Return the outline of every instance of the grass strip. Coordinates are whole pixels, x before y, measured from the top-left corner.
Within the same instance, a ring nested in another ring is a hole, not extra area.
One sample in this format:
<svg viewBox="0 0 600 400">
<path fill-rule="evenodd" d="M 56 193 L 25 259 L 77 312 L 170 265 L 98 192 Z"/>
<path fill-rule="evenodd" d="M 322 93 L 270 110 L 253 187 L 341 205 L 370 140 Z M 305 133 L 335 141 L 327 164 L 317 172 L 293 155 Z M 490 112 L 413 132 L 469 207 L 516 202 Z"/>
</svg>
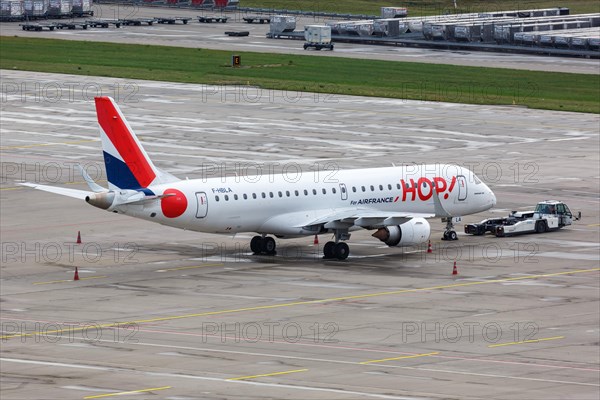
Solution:
<svg viewBox="0 0 600 400">
<path fill-rule="evenodd" d="M 334 57 L 238 52 L 242 59 L 242 68 L 231 68 L 231 51 L 222 51 L 160 46 L 13 37 L 2 36 L 0 40 L 0 68 L 57 73 L 177 82 L 256 86 L 268 89 L 382 97 L 428 101 L 439 101 L 459 103 L 527 106 L 531 108 L 596 113 L 600 113 L 600 76 L 591 74 L 554 73 L 518 70 L 387 61 L 352 59 Z"/>
</svg>

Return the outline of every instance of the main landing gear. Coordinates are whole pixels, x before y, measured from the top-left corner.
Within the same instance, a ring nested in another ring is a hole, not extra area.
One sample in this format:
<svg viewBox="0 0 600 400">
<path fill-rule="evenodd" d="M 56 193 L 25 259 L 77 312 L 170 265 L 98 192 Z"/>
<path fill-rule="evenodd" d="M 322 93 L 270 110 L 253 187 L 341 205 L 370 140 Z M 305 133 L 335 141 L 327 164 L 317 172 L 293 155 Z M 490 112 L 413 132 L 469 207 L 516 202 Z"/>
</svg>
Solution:
<svg viewBox="0 0 600 400">
<path fill-rule="evenodd" d="M 444 231 L 443 235 L 442 240 L 452 240 L 450 241 L 458 240 L 458 237 L 456 231 L 454 230 L 453 217 L 449 217 L 445 219 L 446 225 L 445 231 Z"/>
<path fill-rule="evenodd" d="M 341 240 L 347 240 L 351 237 L 347 230 L 335 230 L 335 241 L 330 241 L 326 243 L 323 247 L 324 259 L 333 259 L 344 260 L 348 258 L 349 252 L 349 246 L 345 242 L 341 242 Z"/>
<path fill-rule="evenodd" d="M 276 243 L 274 239 L 270 237 L 264 235 L 262 236 L 255 236 L 251 239 L 250 246 L 251 251 L 255 254 L 274 255 L 276 254 Z"/>
</svg>

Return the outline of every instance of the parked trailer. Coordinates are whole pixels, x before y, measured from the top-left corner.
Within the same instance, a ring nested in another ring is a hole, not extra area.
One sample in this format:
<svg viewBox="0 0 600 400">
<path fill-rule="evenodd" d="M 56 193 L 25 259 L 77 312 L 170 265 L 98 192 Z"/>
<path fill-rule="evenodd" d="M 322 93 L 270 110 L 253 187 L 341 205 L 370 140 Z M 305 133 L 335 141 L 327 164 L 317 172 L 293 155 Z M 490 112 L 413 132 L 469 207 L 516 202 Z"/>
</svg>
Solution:
<svg viewBox="0 0 600 400">
<path fill-rule="evenodd" d="M 226 23 L 228 19 L 228 17 L 218 16 L 197 16 L 198 21 L 201 23 Z M 183 22 L 186 23 L 188 22 Z"/>
<path fill-rule="evenodd" d="M 539 233 L 557 230 L 570 225 L 575 221 L 581 219 L 581 212 L 576 216 L 573 215 L 566 204 L 559 201 L 550 200 L 538 203 L 534 211 L 530 211 L 520 212 L 512 211 L 507 218 L 490 218 L 474 224 L 466 224 L 464 227 L 465 233 L 475 235 L 482 235 L 489 232 L 498 237 L 510 236 L 520 234 Z"/>
<path fill-rule="evenodd" d="M 305 42 L 303 46 L 305 50 L 311 48 L 313 48 L 317 50 L 326 49 L 333 51 L 334 46 L 331 42 L 331 27 L 326 25 L 308 25 L 304 27 L 304 32 Z"/>
<path fill-rule="evenodd" d="M 153 23 L 157 20 L 153 18 L 130 18 L 128 19 L 120 19 L 121 24 L 125 26 L 140 26 L 144 24 L 148 25 L 149 26 L 153 25 Z"/>
<path fill-rule="evenodd" d="M 56 28 L 53 24 L 49 23 L 25 23 L 20 25 L 24 31 L 40 31 L 47 30 L 52 31 Z"/>
<path fill-rule="evenodd" d="M 159 23 L 160 24 L 174 24 L 178 22 L 180 22 L 184 24 L 187 24 L 193 18 L 187 17 L 157 17 L 159 18 L 155 18 L 155 22 Z"/>
<path fill-rule="evenodd" d="M 114 25 L 116 28 L 120 28 L 122 23 L 120 20 L 114 19 L 92 19 L 84 21 L 88 24 L 88 26 L 95 28 L 109 28 L 110 25 Z"/>
<path fill-rule="evenodd" d="M 254 15 L 253 16 L 249 16 L 243 17 L 244 21 L 250 24 L 254 23 L 255 21 L 261 24 L 268 23 L 272 22 L 270 16 L 266 16 Z"/>
</svg>

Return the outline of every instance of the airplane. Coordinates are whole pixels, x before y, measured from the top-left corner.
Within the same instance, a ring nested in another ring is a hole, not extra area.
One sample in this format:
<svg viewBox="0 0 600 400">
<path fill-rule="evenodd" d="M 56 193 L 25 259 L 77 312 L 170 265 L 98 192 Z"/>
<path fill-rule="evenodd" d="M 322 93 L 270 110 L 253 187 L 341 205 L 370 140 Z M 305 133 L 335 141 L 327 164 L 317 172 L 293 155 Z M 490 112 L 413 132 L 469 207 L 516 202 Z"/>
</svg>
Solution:
<svg viewBox="0 0 600 400">
<path fill-rule="evenodd" d="M 318 180 L 313 173 L 291 178 L 282 174 L 270 174 L 267 179 L 241 179 L 237 177 L 222 177 L 181 180 L 155 166 L 114 100 L 109 97 L 95 97 L 95 103 L 109 188 L 104 188 L 92 180 L 83 168 L 79 168 L 91 191 L 73 189 L 23 182 L 25 186 L 83 200 L 93 206 L 108 211 L 187 230 L 218 234 L 257 233 L 249 242 L 253 254 L 276 255 L 276 242 L 272 236 L 282 239 L 333 233 L 333 239 L 323 246 L 323 258 L 343 260 L 348 257 L 350 232 L 359 229 L 374 230 L 373 236 L 389 246 L 413 246 L 426 243 L 430 237 L 429 218 L 442 218 L 446 223 L 443 240 L 458 240 L 454 226 L 455 218 L 488 210 L 497 203 L 493 191 L 466 167 L 448 164 L 412 165 L 338 171 L 334 174 L 324 174 Z"/>
</svg>

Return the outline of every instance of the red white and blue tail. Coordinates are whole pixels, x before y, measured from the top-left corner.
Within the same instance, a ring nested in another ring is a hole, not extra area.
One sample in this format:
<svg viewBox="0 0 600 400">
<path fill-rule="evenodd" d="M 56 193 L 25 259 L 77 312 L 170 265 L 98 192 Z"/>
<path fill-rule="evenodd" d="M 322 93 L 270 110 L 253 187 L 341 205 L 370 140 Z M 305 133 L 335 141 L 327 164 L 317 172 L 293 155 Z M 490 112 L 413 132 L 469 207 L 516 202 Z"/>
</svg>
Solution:
<svg viewBox="0 0 600 400">
<path fill-rule="evenodd" d="M 98 122 L 100 126 L 102 146 L 109 189 L 127 189 L 140 190 L 152 193 L 146 189 L 153 185 L 178 181 L 179 179 L 155 167 L 117 105 L 111 97 L 96 97 L 95 100 Z"/>
</svg>

